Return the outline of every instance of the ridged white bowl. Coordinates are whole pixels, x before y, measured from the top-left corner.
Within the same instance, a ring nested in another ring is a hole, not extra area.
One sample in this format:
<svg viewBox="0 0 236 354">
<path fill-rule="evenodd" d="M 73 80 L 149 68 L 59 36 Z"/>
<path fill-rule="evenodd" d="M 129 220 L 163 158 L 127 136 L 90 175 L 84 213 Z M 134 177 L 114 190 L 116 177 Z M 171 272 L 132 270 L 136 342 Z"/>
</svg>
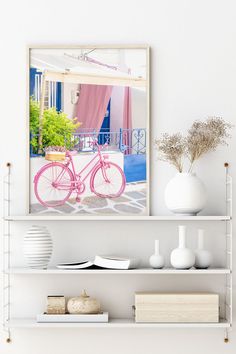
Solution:
<svg viewBox="0 0 236 354">
<path fill-rule="evenodd" d="M 53 244 L 51 236 L 46 227 L 42 226 L 38 226 L 34 225 L 29 229 L 24 238 L 24 255 L 27 261 L 28 266 L 32 268 L 42 269 L 46 269 L 50 261 L 53 249 Z"/>
</svg>

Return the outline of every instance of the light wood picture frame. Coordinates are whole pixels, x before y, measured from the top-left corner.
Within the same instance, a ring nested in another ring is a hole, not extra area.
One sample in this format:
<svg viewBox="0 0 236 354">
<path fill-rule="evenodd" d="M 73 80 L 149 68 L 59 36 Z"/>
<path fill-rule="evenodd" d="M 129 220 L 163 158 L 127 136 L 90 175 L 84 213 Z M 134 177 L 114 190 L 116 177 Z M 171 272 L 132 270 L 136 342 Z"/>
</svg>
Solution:
<svg viewBox="0 0 236 354">
<path fill-rule="evenodd" d="M 29 196 L 27 213 L 31 215 L 71 215 L 85 218 L 97 215 L 113 217 L 150 215 L 150 68 L 150 48 L 146 45 L 80 45 L 76 46 L 28 46 L 28 79 L 27 143 Z"/>
</svg>

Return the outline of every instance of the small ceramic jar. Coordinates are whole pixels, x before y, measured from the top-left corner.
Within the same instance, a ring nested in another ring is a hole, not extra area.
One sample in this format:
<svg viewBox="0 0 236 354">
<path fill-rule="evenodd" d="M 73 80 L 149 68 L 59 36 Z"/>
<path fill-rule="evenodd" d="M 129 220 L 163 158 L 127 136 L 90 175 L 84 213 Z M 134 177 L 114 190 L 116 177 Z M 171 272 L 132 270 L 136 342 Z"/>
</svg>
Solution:
<svg viewBox="0 0 236 354">
<path fill-rule="evenodd" d="M 67 304 L 67 308 L 69 313 L 72 314 L 96 314 L 101 312 L 101 308 L 100 303 L 99 301 L 93 298 L 91 298 L 87 295 L 85 289 L 83 293 L 83 294 L 77 297 L 70 298 Z"/>
</svg>

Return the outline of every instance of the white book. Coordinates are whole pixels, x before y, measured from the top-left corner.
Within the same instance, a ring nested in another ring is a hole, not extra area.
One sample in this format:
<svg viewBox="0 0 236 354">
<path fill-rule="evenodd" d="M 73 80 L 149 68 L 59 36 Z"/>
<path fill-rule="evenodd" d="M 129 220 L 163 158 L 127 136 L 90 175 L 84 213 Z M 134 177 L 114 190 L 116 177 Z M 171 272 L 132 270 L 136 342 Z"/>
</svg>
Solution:
<svg viewBox="0 0 236 354">
<path fill-rule="evenodd" d="M 107 323 L 109 318 L 108 313 L 109 312 L 102 312 L 104 313 L 94 314 L 48 314 L 44 313 L 42 314 L 38 314 L 36 319 L 38 323 L 100 323 Z"/>
<path fill-rule="evenodd" d="M 102 268 L 113 269 L 119 269 L 123 270 L 128 269 L 133 269 L 138 267 L 139 261 L 138 259 L 125 258 L 113 256 L 96 256 L 94 261 L 94 265 L 98 266 Z"/>
<path fill-rule="evenodd" d="M 139 264 L 139 260 L 137 259 L 126 258 L 114 256 L 96 256 L 94 262 L 88 261 L 79 262 L 71 263 L 62 263 L 57 265 L 57 268 L 60 269 L 70 270 L 77 269 L 114 269 L 121 270 L 132 269 L 137 268 Z"/>
<path fill-rule="evenodd" d="M 93 268 L 94 266 L 94 264 L 92 262 L 88 261 L 82 261 L 84 262 L 67 263 L 62 263 L 57 265 L 57 268 L 60 269 L 69 269 L 67 270 L 73 269 L 71 270 L 76 269 L 82 269 Z"/>
</svg>

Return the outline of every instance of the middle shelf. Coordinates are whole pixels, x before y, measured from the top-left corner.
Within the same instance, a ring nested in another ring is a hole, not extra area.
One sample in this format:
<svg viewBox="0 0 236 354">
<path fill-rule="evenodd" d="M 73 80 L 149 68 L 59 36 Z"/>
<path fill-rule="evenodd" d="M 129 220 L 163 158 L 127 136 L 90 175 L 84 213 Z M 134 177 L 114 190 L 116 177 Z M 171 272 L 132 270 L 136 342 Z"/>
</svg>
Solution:
<svg viewBox="0 0 236 354">
<path fill-rule="evenodd" d="M 201 275 L 206 274 L 204 275 L 230 274 L 231 270 L 228 268 L 219 268 L 197 269 L 193 268 L 191 269 L 179 270 L 171 268 L 155 269 L 145 268 L 124 270 L 102 269 L 83 269 L 65 270 L 54 268 L 42 269 L 20 268 L 11 268 L 6 271 L 7 274 L 14 274 L 25 275 L 29 274 L 50 275 L 56 274 L 59 275 L 65 275 L 70 274 L 76 275 L 80 274 L 93 275 L 98 274 L 102 275 L 109 274 L 115 275 L 116 274 L 128 275 L 141 274 L 146 275 L 176 274 Z"/>
</svg>

